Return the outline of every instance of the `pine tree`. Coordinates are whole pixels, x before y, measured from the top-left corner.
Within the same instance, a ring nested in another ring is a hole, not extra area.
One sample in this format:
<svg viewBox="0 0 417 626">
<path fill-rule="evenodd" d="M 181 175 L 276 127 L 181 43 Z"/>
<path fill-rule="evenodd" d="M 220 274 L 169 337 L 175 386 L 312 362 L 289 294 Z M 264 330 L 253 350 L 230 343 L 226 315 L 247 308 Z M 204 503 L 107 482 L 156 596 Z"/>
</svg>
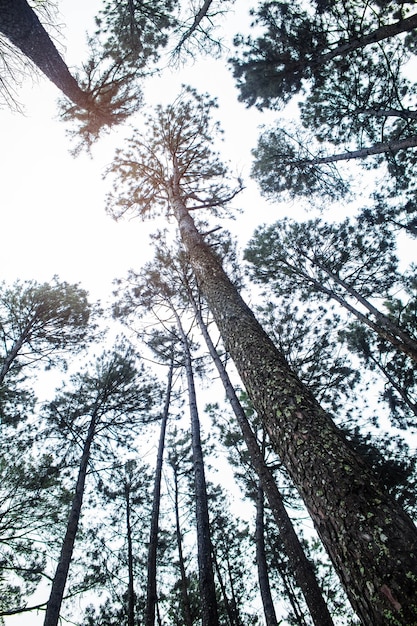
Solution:
<svg viewBox="0 0 417 626">
<path fill-rule="evenodd" d="M 298 489 L 343 583 L 354 608 L 364 624 L 396 621 L 405 625 L 415 620 L 415 586 L 411 581 L 417 568 L 414 553 L 410 548 L 417 542 L 416 529 L 401 507 L 390 498 L 378 478 L 350 446 L 343 435 L 292 371 L 283 357 L 263 330 L 224 271 L 218 258 L 197 228 L 191 214 L 193 210 L 222 207 L 235 196 L 239 189 L 227 187 L 226 169 L 212 150 L 215 128 L 211 120 L 212 101 L 192 93 L 182 96 L 173 106 L 157 108 L 153 119 L 148 121 L 148 142 L 143 137 L 132 139 L 124 151 L 120 151 L 110 170 L 116 175 L 123 174 L 116 181 L 114 193 L 109 202 L 116 219 L 129 211 L 142 215 L 161 206 L 168 207 L 178 223 L 179 232 L 201 291 L 209 306 L 225 345 L 233 360 L 257 412 L 267 428 L 276 451 Z"/>
</svg>

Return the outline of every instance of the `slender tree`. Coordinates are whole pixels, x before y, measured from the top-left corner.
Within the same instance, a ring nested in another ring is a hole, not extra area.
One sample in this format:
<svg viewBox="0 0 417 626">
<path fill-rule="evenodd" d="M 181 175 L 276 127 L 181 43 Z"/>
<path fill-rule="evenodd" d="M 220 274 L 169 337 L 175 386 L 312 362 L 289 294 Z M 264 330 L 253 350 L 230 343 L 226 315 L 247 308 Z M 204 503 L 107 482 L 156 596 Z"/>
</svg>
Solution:
<svg viewBox="0 0 417 626">
<path fill-rule="evenodd" d="M 268 431 L 276 451 L 302 496 L 319 534 L 329 553 L 354 608 L 364 624 L 387 623 L 410 624 L 417 619 L 414 577 L 417 570 L 417 559 L 414 548 L 417 542 L 417 530 L 398 504 L 391 499 L 378 478 L 354 451 L 328 415 L 290 369 L 285 359 L 266 334 L 224 271 L 218 257 L 198 230 L 192 217 L 192 209 L 223 207 L 240 190 L 228 188 L 225 168 L 212 149 L 216 127 L 211 120 L 212 100 L 192 93 L 183 96 L 166 109 L 159 107 L 148 124 L 148 142 L 141 138 L 133 138 L 124 151 L 119 151 L 111 170 L 119 175 L 110 201 L 113 215 L 117 218 L 129 211 L 143 215 L 152 207 L 167 206 L 177 221 L 181 238 L 202 293 L 213 315 L 226 348 L 234 362 L 256 410 Z"/>
<path fill-rule="evenodd" d="M 96 374 L 85 374 L 79 377 L 78 384 L 74 392 L 69 392 L 51 404 L 49 411 L 52 419 L 56 420 L 59 426 L 66 426 L 71 433 L 74 429 L 72 422 L 81 416 L 88 416 L 88 429 L 82 444 L 82 452 L 78 470 L 78 475 L 60 555 L 52 584 L 44 621 L 45 626 L 57 626 L 66 583 L 70 566 L 79 524 L 87 474 L 94 439 L 100 431 L 106 431 L 107 437 L 112 429 L 118 430 L 127 425 L 125 420 L 130 419 L 129 428 L 131 433 L 133 419 L 144 413 L 148 420 L 154 395 L 153 381 L 141 381 L 140 378 L 143 373 L 136 370 L 132 356 L 115 351 L 113 355 L 106 355 L 98 362 Z M 85 429 L 85 423 L 80 430 Z"/>
<path fill-rule="evenodd" d="M 62 359 L 63 353 L 69 350 L 76 352 L 92 339 L 94 327 L 88 323 L 95 309 L 88 301 L 86 292 L 77 285 L 72 285 L 65 282 L 60 283 L 56 277 L 49 283 L 40 284 L 33 281 L 17 282 L 10 287 L 3 282 L 0 287 L 0 335 L 3 353 L 0 362 L 0 385 L 11 370 L 19 371 L 24 367 L 41 361 L 49 366 Z"/>
<path fill-rule="evenodd" d="M 261 486 L 259 483 L 256 502 L 256 523 L 255 530 L 256 552 L 256 558 L 258 573 L 259 585 L 263 604 L 266 626 L 278 626 L 277 616 L 276 615 L 270 585 L 265 550 L 264 521 L 264 494 Z"/>
<path fill-rule="evenodd" d="M 181 607 L 185 626 L 193 626 L 194 621 L 189 594 L 189 583 L 187 575 L 182 542 L 182 534 L 180 518 L 179 495 L 179 477 L 180 469 L 179 456 L 177 450 L 173 449 L 169 454 L 168 458 L 168 462 L 172 469 L 174 481 L 174 500 L 175 522 L 175 532 L 178 555 L 178 561 L 180 572 L 180 588 L 182 601 Z"/>
<path fill-rule="evenodd" d="M 188 339 L 185 333 L 179 317 L 174 310 L 178 330 L 184 352 L 190 410 L 194 475 L 195 479 L 197 538 L 198 548 L 199 578 L 202 607 L 202 626 L 217 626 L 219 622 L 212 556 L 212 551 L 207 491 L 200 431 L 200 425 L 195 388 L 191 354 Z"/>
<path fill-rule="evenodd" d="M 148 552 L 147 583 L 147 596 L 145 622 L 145 626 L 153 626 L 155 622 L 155 609 L 157 601 L 157 554 L 159 523 L 159 519 L 163 457 L 165 446 L 165 437 L 170 408 L 174 363 L 173 346 L 170 355 L 165 401 L 162 416 L 159 441 L 155 474 L 151 524 Z"/>
<path fill-rule="evenodd" d="M 270 278 L 277 294 L 283 295 L 290 283 L 292 290 L 299 290 L 304 300 L 309 297 L 334 300 L 363 324 L 369 327 L 382 339 L 391 343 L 393 347 L 410 357 L 413 361 L 417 362 L 417 339 L 397 322 L 395 317 L 383 312 L 373 304 L 372 299 L 389 296 L 393 289 L 401 287 L 401 276 L 396 272 L 397 262 L 394 253 L 395 240 L 392 233 L 382 227 L 377 231 L 369 226 L 348 220 L 338 224 L 327 224 L 315 219 L 300 224 L 287 219 L 270 226 L 258 228 L 245 253 L 245 258 L 252 263 L 252 277 L 261 282 Z"/>
</svg>

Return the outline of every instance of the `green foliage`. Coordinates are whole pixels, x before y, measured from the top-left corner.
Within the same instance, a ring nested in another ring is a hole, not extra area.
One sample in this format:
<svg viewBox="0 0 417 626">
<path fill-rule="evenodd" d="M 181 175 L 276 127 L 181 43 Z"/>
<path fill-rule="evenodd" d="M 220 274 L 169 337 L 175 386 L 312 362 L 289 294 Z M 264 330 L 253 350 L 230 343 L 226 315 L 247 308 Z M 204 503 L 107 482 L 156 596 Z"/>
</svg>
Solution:
<svg viewBox="0 0 417 626">
<path fill-rule="evenodd" d="M 334 163 L 328 163 L 324 165 L 314 162 L 316 158 L 321 156 L 322 147 L 318 146 L 313 155 L 314 139 L 305 132 L 295 129 L 290 133 L 287 124 L 280 123 L 276 128 L 263 131 L 259 138 L 257 148 L 253 150 L 254 161 L 251 172 L 252 177 L 258 182 L 261 191 L 267 198 L 278 199 L 284 192 L 287 197 L 294 199 L 301 195 L 311 199 L 316 196 L 322 201 L 323 197 L 327 197 L 334 201 L 344 198 L 349 192 L 349 187 L 346 181 L 342 177 Z"/>
<path fill-rule="evenodd" d="M 43 577 L 47 574 L 47 562 L 54 545 L 56 549 L 59 533 L 65 521 L 66 507 L 68 493 L 62 486 L 59 468 L 51 455 L 34 456 L 30 448 L 26 447 L 23 460 L 20 456 L 23 451 L 4 448 L 0 464 L 0 613 L 25 606 L 27 597 L 35 591 Z"/>
<path fill-rule="evenodd" d="M 11 369 L 18 373 L 23 367 L 33 365 L 40 361 L 50 367 L 57 362 L 65 363 L 64 356 L 67 352 L 79 352 L 94 336 L 94 327 L 90 322 L 91 315 L 98 310 L 87 301 L 87 292 L 76 285 L 60 282 L 56 276 L 50 283 L 40 284 L 34 281 L 18 281 L 9 287 L 3 282 L 0 286 L 0 335 L 3 353 L 1 357 L 1 381 Z"/>
<path fill-rule="evenodd" d="M 122 61 L 127 65 L 137 70 L 144 68 L 150 59 L 157 60 L 159 55 L 159 49 L 166 46 L 168 39 L 168 35 L 176 22 L 172 14 L 174 6 L 173 0 L 158 0 L 151 3 L 138 0 L 133 0 L 129 2 L 106 0 L 96 18 L 96 29 L 95 36 L 104 40 L 103 53 L 118 62 Z"/>
<path fill-rule="evenodd" d="M 299 223 L 289 219 L 284 219 L 271 226 L 258 227 L 245 252 L 245 259 L 251 263 L 250 272 L 251 278 L 260 283 L 268 283 L 276 295 L 285 296 L 298 293 L 303 302 L 316 299 L 327 301 L 332 293 L 343 294 L 347 290 L 334 279 L 340 279 L 344 284 L 366 298 L 374 297 L 381 298 L 388 296 L 394 285 L 399 283 L 400 276 L 397 272 L 397 259 L 395 255 L 396 239 L 389 229 L 382 227 L 378 230 L 361 221 L 347 219 L 339 223 L 326 223 L 319 219 Z"/>
<path fill-rule="evenodd" d="M 134 138 L 127 142 L 127 148 L 117 150 L 115 160 L 106 173 L 114 177 L 113 193 L 108 196 L 107 210 L 117 220 L 123 216 L 138 215 L 144 218 L 164 210 L 169 210 L 174 187 L 178 191 L 191 210 L 208 208 L 214 213 L 217 207 L 224 207 L 242 188 L 241 183 L 235 190 L 229 186 L 226 169 L 214 149 L 214 143 L 220 132 L 219 124 L 212 121 L 211 112 L 216 105 L 215 101 L 207 95 L 200 95 L 191 88 L 185 88 L 173 104 L 165 108 L 159 105 L 146 119 L 145 125 L 147 130 L 144 138 L 137 130 Z"/>
<path fill-rule="evenodd" d="M 100 49 L 95 40 L 89 39 L 90 57 L 78 73 L 78 83 L 86 95 L 86 102 L 74 103 L 65 98 L 59 100 L 60 115 L 61 119 L 69 124 L 66 134 L 71 140 L 76 142 L 71 152 L 75 157 L 83 151 L 90 153 L 93 145 L 105 132 L 109 132 L 111 128 L 124 122 L 142 107 L 143 102 L 141 85 L 138 78 L 138 71 L 128 67 L 121 59 L 112 59 L 108 52 Z"/>
<path fill-rule="evenodd" d="M 377 45 L 371 46 L 371 54 L 361 42 L 368 35 L 395 20 L 399 20 L 407 14 L 408 7 L 403 6 L 396 15 L 391 3 L 383 3 L 376 1 L 349 0 L 348 2 L 315 2 L 305 9 L 300 2 L 262 2 L 252 13 L 254 17 L 254 27 L 262 32 L 257 38 L 238 36 L 234 42 L 242 51 L 241 55 L 231 60 L 240 91 L 240 98 L 250 106 L 255 104 L 260 108 L 279 108 L 309 85 L 313 96 L 320 94 L 326 80 L 330 79 L 333 86 L 332 99 L 339 88 L 338 79 L 341 75 L 342 82 L 353 84 L 344 74 L 342 68 L 350 70 L 357 78 L 361 73 L 361 58 L 372 64 L 379 77 L 396 51 L 396 41 L 382 38 Z M 413 51 L 413 36 L 405 41 L 409 52 Z M 323 96 L 321 100 L 324 104 L 329 100 Z"/>
</svg>

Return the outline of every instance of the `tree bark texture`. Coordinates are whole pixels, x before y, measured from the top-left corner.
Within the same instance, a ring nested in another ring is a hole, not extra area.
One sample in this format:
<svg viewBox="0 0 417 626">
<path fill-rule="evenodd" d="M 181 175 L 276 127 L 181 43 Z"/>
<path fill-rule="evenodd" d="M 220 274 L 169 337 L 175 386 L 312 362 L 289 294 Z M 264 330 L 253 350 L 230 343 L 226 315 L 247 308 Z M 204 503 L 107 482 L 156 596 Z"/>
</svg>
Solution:
<svg viewBox="0 0 417 626">
<path fill-rule="evenodd" d="M 307 558 L 284 505 L 281 495 L 271 472 L 264 460 L 262 452 L 228 375 L 218 354 L 197 306 L 190 293 L 190 296 L 198 324 L 205 340 L 211 356 L 217 368 L 228 398 L 241 430 L 254 469 L 257 474 L 268 500 L 273 515 L 278 528 L 283 545 L 297 584 L 303 594 L 312 619 L 315 626 L 333 626 L 333 621 L 317 581 L 312 564 Z"/>
<path fill-rule="evenodd" d="M 166 395 L 162 419 L 158 449 L 155 476 L 153 500 L 151 523 L 150 536 L 148 551 L 147 574 L 147 596 L 145 620 L 145 626 L 154 626 L 155 620 L 155 610 L 157 599 L 157 586 L 156 582 L 157 566 L 157 552 L 159 525 L 159 521 L 160 499 L 163 456 L 165 444 L 165 437 L 170 405 L 173 373 L 173 356 L 171 356 L 171 360 L 169 368 Z"/>
<path fill-rule="evenodd" d="M 273 445 L 304 501 L 318 533 L 338 573 L 353 607 L 364 625 L 389 624 L 408 626 L 417 623 L 417 530 L 410 519 L 396 502 L 392 500 L 369 467 L 353 450 L 344 436 L 308 390 L 290 369 L 285 359 L 264 331 L 224 271 L 218 258 L 200 235 L 181 197 L 178 174 L 174 173 L 169 189 L 171 206 L 178 223 L 182 241 L 188 253 L 199 287 L 207 302 L 221 334 L 226 350 L 230 353 L 255 409 L 265 425 Z"/>
<path fill-rule="evenodd" d="M 83 108 L 89 108 L 89 96 L 81 89 L 69 70 L 52 41 L 33 10 L 25 0 L 0 0 L 0 31 L 26 56 L 44 73 L 46 77 L 56 85 L 69 99 Z"/>
</svg>

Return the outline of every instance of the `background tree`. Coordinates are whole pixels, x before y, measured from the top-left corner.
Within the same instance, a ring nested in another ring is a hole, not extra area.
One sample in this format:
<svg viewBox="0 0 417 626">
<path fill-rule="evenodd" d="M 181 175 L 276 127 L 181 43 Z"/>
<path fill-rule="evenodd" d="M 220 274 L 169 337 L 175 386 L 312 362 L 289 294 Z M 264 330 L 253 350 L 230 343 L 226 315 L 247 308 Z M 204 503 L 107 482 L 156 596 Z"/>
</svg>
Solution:
<svg viewBox="0 0 417 626">
<path fill-rule="evenodd" d="M 45 616 L 45 626 L 55 626 L 58 622 L 66 583 L 78 528 L 84 494 L 86 478 L 95 439 L 98 434 L 105 435 L 109 442 L 112 436 L 118 438 L 125 429 L 125 436 L 131 437 L 139 423 L 150 419 L 153 402 L 157 391 L 155 381 L 145 374 L 144 368 L 136 369 L 134 356 L 127 351 L 124 355 L 122 347 L 111 354 L 103 355 L 96 365 L 96 371 L 73 377 L 72 382 L 75 391 L 65 392 L 49 406 L 49 418 L 61 436 L 63 431 L 74 435 L 77 430 L 80 438 L 81 454 L 77 478 L 65 535 L 52 585 Z M 87 435 L 81 434 L 87 425 Z"/>
<path fill-rule="evenodd" d="M 406 331 L 387 313 L 374 306 L 371 299 L 389 297 L 395 287 L 401 287 L 401 276 L 396 272 L 397 262 L 395 255 L 395 238 L 389 230 L 382 227 L 377 231 L 368 225 L 346 219 L 341 224 L 323 224 L 319 219 L 302 223 L 285 220 L 272 226 L 258 229 L 245 254 L 245 258 L 258 268 L 252 275 L 260 281 L 272 276 L 271 267 L 275 273 L 274 289 L 276 294 L 289 294 L 288 288 L 298 290 L 303 300 L 321 298 L 325 300 L 333 299 L 381 337 L 415 361 L 417 360 L 417 343 L 413 334 Z M 262 268 L 262 256 L 267 263 Z"/>
<path fill-rule="evenodd" d="M 103 54 L 99 55 L 93 53 L 86 67 L 87 81 L 81 81 L 73 77 L 54 44 L 35 12 L 25 0 L 2 0 L 0 7 L 0 31 L 22 54 L 27 56 L 41 71 L 72 103 L 71 107 L 66 106 L 66 117 L 70 113 L 83 119 L 85 136 L 96 138 L 103 126 L 111 126 L 124 120 L 137 109 L 140 104 L 139 91 L 133 80 L 136 74 L 123 68 L 120 63 L 114 63 L 101 72 L 99 66 L 105 63 Z"/>
<path fill-rule="evenodd" d="M 390 48 L 390 39 L 401 33 L 410 33 L 405 43 L 409 52 L 413 52 L 413 30 L 417 25 L 417 16 L 409 13 L 408 2 L 386 3 L 357 1 L 341 2 L 326 2 L 316 1 L 307 9 L 299 3 L 287 2 L 277 3 L 268 1 L 260 3 L 252 12 L 255 26 L 263 28 L 263 33 L 256 39 L 240 36 L 235 38 L 235 45 L 243 50 L 240 57 L 232 58 L 234 73 L 241 91 L 241 98 L 250 105 L 267 106 L 278 106 L 299 92 L 307 81 L 313 84 L 313 88 L 320 88 L 325 77 L 335 70 L 347 56 L 351 62 L 354 53 L 367 52 L 368 45 L 375 52 L 375 43 Z"/>
<path fill-rule="evenodd" d="M 67 351 L 81 350 L 93 337 L 94 326 L 88 322 L 97 309 L 88 302 L 86 292 L 77 285 L 72 285 L 54 278 L 51 283 L 40 284 L 33 281 L 17 282 L 9 288 L 3 281 L 0 292 L 0 332 L 3 353 L 1 361 L 0 385 L 11 370 L 19 371 L 24 367 L 41 361 L 50 367 L 53 363 L 63 361 L 63 355 Z"/>
</svg>

